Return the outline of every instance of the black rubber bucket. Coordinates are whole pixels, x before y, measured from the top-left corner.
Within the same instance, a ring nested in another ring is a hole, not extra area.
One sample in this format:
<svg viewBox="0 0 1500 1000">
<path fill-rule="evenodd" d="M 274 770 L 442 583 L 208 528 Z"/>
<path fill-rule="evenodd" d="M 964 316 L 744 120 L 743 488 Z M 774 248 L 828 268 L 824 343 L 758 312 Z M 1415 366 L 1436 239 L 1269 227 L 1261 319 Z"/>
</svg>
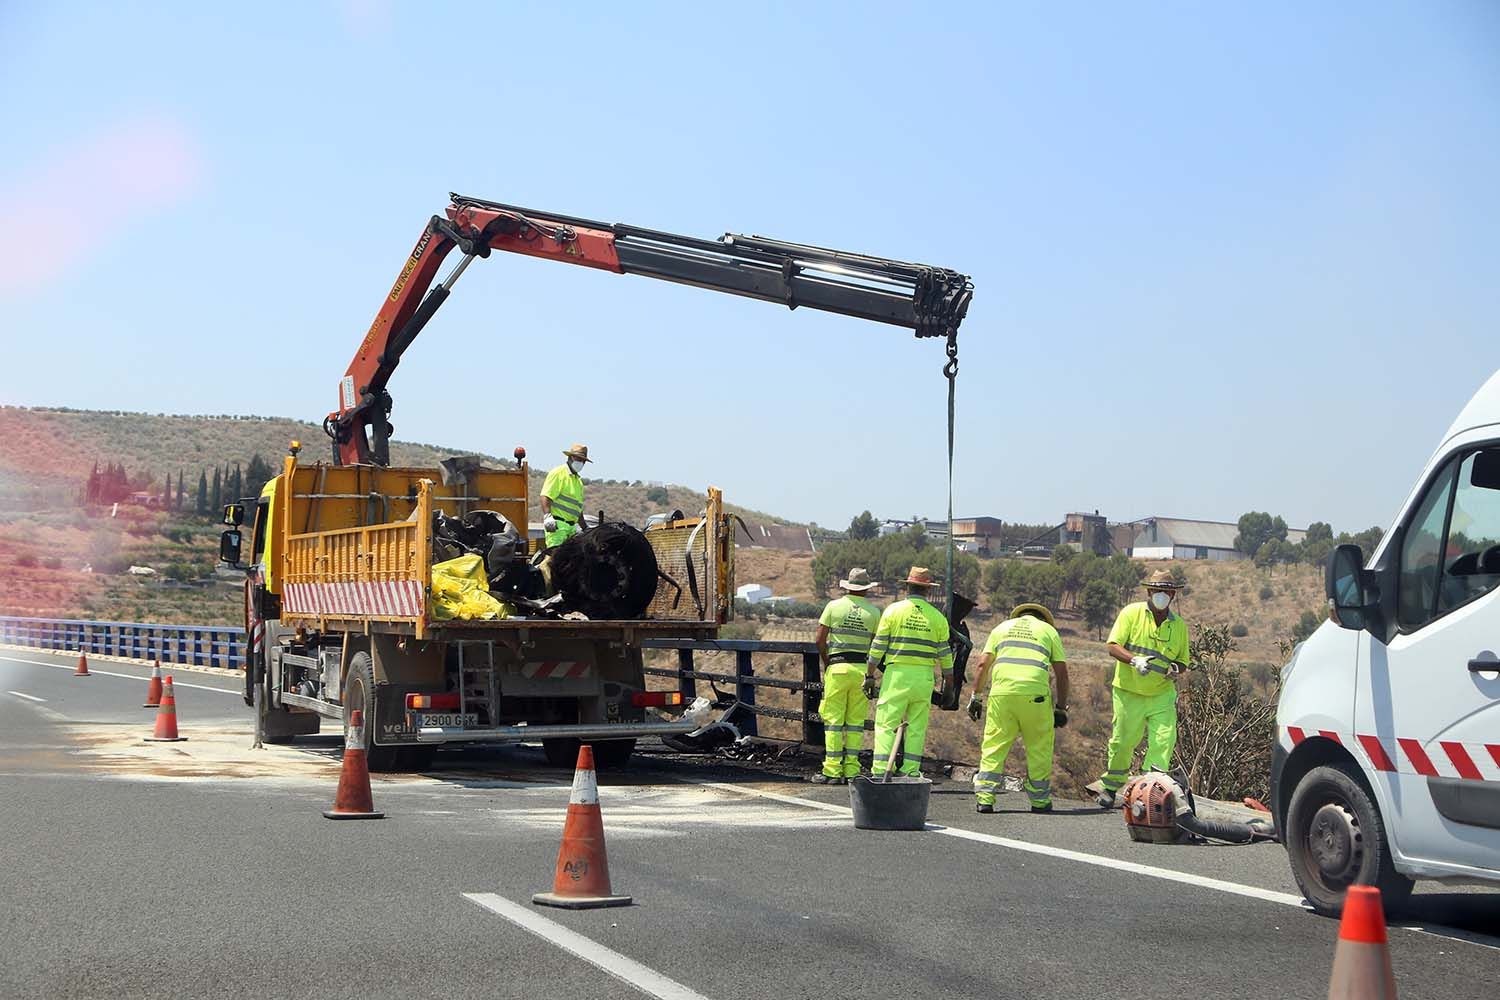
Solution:
<svg viewBox="0 0 1500 1000">
<path fill-rule="evenodd" d="M 887 782 L 878 777 L 858 776 L 850 782 L 850 795 L 855 827 L 859 829 L 880 830 L 921 830 L 925 828 L 930 799 L 931 781 L 925 777 L 893 776 Z"/>
</svg>

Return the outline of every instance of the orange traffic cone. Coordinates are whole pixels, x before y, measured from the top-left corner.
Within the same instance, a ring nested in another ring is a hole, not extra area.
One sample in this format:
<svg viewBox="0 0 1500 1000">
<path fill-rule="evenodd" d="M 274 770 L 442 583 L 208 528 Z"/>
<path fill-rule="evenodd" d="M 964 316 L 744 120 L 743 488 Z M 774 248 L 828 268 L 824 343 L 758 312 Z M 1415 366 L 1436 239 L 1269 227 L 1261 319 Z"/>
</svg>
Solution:
<svg viewBox="0 0 1500 1000">
<path fill-rule="evenodd" d="M 633 901 L 631 897 L 612 894 L 607 862 L 602 816 L 599 805 L 592 747 L 586 744 L 580 747 L 552 891 L 534 894 L 531 901 L 536 904 L 576 909 L 628 905 Z"/>
<path fill-rule="evenodd" d="M 158 708 L 161 702 L 163 689 L 160 662 L 158 658 L 154 664 L 149 680 L 147 698 L 143 708 Z"/>
<path fill-rule="evenodd" d="M 74 676 L 90 676 L 84 651 L 80 650 Z"/>
<path fill-rule="evenodd" d="M 153 736 L 145 738 L 148 742 L 165 742 L 182 741 L 187 738 L 178 735 L 176 706 L 172 678 L 169 674 L 164 678 L 163 691 L 156 718 Z"/>
<path fill-rule="evenodd" d="M 340 820 L 383 818 L 385 813 L 374 811 L 363 728 L 363 713 L 355 709 L 351 715 L 340 778 L 333 808 L 322 813 L 325 818 Z"/>
<path fill-rule="evenodd" d="M 1353 886 L 1348 890 L 1344 905 L 1328 994 L 1328 1000 L 1395 1000 L 1397 996 L 1388 946 L 1380 890 L 1371 886 Z"/>
</svg>

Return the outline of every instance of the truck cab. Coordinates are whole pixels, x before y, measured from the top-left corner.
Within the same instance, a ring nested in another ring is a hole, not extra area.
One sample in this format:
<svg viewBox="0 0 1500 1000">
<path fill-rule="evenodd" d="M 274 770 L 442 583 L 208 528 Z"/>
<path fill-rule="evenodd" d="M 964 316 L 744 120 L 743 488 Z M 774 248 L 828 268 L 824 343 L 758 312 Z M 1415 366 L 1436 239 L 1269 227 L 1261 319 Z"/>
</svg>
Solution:
<svg viewBox="0 0 1500 1000">
<path fill-rule="evenodd" d="M 1295 652 L 1283 671 L 1271 779 L 1272 805 L 1297 881 L 1316 911 L 1340 913 L 1345 890 L 1356 883 L 1377 885 L 1389 910 L 1398 910 L 1419 878 L 1500 884 L 1500 375 L 1497 371 L 1465 406 L 1420 474 L 1394 523 L 1367 562 L 1357 545 L 1340 545 L 1330 555 L 1324 576 L 1331 617 Z"/>
</svg>

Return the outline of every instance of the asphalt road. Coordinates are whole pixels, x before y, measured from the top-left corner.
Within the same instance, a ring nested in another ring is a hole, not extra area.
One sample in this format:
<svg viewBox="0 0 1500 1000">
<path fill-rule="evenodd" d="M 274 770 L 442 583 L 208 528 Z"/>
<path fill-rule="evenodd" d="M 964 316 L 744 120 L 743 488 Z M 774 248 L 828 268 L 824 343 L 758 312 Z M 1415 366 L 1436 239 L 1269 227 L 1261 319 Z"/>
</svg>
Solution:
<svg viewBox="0 0 1500 1000">
<path fill-rule="evenodd" d="M 304 748 L 249 751 L 250 719 L 233 677 L 176 671 L 182 744 L 144 744 L 153 716 L 141 707 L 147 671 L 140 666 L 95 660 L 92 678 L 71 677 L 72 658 L 0 650 L 0 943 L 0 997 L 612 997 L 644 995 L 631 981 L 666 997 L 1133 997 L 1324 996 L 1338 924 L 1302 910 L 1280 846 L 1160 847 L 1130 843 L 1115 816 L 1061 802 L 1056 816 L 1031 817 L 1020 794 L 1003 796 L 998 815 L 975 816 L 966 786 L 937 784 L 927 834 L 854 831 L 844 789 L 827 789 L 741 767 L 648 753 L 629 774 L 603 777 L 601 793 L 615 891 L 635 895 L 631 908 L 573 912 L 532 907 L 530 894 L 550 887 L 571 775 L 548 770 L 533 748 L 442 754 L 428 776 L 377 778 L 373 793 L 385 820 L 336 824 L 322 818 L 337 779 L 337 737 L 311 737 Z M 1494 997 L 1500 977 L 1500 893 L 1421 886 L 1414 925 L 1391 930 L 1391 954 L 1403 997 Z"/>
</svg>

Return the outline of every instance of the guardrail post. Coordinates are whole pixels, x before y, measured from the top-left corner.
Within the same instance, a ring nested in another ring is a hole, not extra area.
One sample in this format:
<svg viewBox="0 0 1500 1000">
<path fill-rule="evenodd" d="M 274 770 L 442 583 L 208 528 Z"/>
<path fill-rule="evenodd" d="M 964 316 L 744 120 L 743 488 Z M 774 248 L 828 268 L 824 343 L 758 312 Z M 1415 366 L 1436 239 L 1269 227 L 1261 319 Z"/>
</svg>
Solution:
<svg viewBox="0 0 1500 1000">
<path fill-rule="evenodd" d="M 756 705 L 755 685 L 746 679 L 754 676 L 751 650 L 736 650 L 737 696 L 740 702 L 752 710 L 744 714 L 736 724 L 743 736 L 758 736 L 758 720 L 752 709 Z"/>
<path fill-rule="evenodd" d="M 689 676 L 684 676 L 694 670 L 694 654 L 692 649 L 687 647 L 677 649 L 679 675 L 678 690 L 686 704 L 690 704 L 696 697 L 696 680 Z"/>
<path fill-rule="evenodd" d="M 821 700 L 821 674 L 819 656 L 815 653 L 804 653 L 802 659 L 804 688 L 802 694 L 802 710 L 803 714 L 802 739 L 804 744 L 820 747 L 825 745 L 823 724 L 817 710 Z"/>
</svg>

